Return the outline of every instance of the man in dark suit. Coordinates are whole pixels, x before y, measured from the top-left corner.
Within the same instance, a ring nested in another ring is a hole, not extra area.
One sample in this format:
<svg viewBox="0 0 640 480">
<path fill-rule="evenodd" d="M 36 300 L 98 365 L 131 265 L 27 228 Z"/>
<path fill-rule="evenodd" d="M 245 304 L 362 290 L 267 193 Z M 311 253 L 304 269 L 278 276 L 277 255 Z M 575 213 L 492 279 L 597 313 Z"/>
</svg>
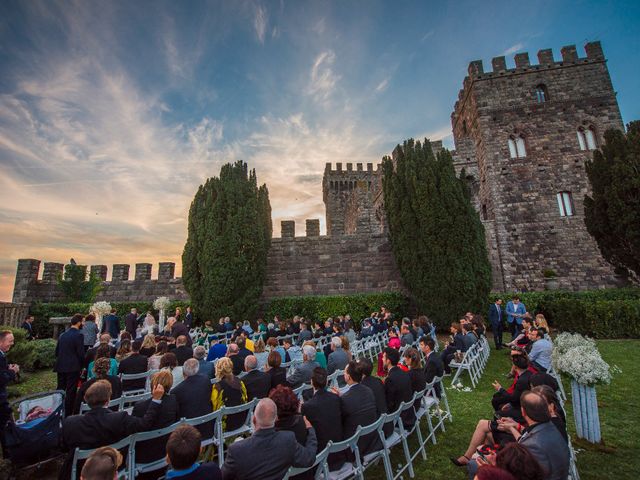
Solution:
<svg viewBox="0 0 640 480">
<path fill-rule="evenodd" d="M 242 362 L 243 367 L 245 358 L 253 354 L 246 346 L 246 339 L 244 335 L 240 335 L 236 338 L 235 342 L 238 348 L 238 355 Z"/>
<path fill-rule="evenodd" d="M 182 366 L 187 359 L 193 358 L 193 350 L 191 346 L 187 345 L 187 337 L 183 335 L 176 338 L 176 347 L 173 351 L 177 358 L 179 366 Z"/>
<path fill-rule="evenodd" d="M 313 426 L 316 432 L 318 445 L 318 452 L 322 451 L 326 446 L 329 441 L 338 442 L 344 439 L 342 429 L 342 421 L 341 402 L 340 397 L 331 392 L 327 391 L 327 371 L 320 367 L 314 369 L 311 380 L 314 393 L 310 399 L 304 402 L 301 409 L 301 413 L 308 419 Z M 330 470 L 339 470 L 346 460 L 345 452 L 335 452 L 328 457 L 328 461 Z"/>
<path fill-rule="evenodd" d="M 258 370 L 257 358 L 253 355 L 245 357 L 244 363 L 245 371 L 248 372 L 242 379 L 246 389 L 247 395 L 247 401 L 257 398 L 260 399 L 268 396 L 271 386 L 271 378 L 268 373 Z"/>
<path fill-rule="evenodd" d="M 193 418 L 202 416 L 212 412 L 212 405 L 211 401 L 212 387 L 210 380 L 206 376 L 198 375 L 199 366 L 198 362 L 194 357 L 186 361 L 183 366 L 183 370 L 184 380 L 172 389 L 170 393 L 177 397 L 180 416 L 186 418 Z M 198 426 L 198 429 L 204 438 L 212 438 L 214 431 L 214 425 L 212 421 Z"/>
<path fill-rule="evenodd" d="M 346 439 L 352 436 L 355 432 L 358 426 L 367 426 L 376 421 L 379 417 L 373 392 L 367 387 L 360 384 L 362 377 L 362 372 L 356 361 L 352 361 L 347 364 L 344 376 L 349 389 L 344 393 L 340 397 L 342 417 L 342 423 L 343 437 Z M 382 449 L 379 435 L 376 431 L 358 439 L 358 445 L 361 456 Z"/>
<path fill-rule="evenodd" d="M 184 321 L 185 326 L 189 329 L 191 329 L 193 324 L 193 316 L 192 309 L 189 305 L 186 309 L 186 313 Z"/>
<path fill-rule="evenodd" d="M 420 347 L 425 356 L 425 367 L 424 369 L 427 383 L 432 382 L 435 377 L 442 377 L 444 372 L 444 366 L 441 358 L 438 354 L 434 352 L 435 347 L 435 343 L 433 339 L 424 335 L 420 340 Z M 438 382 L 434 387 L 437 396 L 440 397 L 441 393 L 441 386 Z"/>
<path fill-rule="evenodd" d="M 309 421 L 305 418 L 305 424 L 307 428 L 307 437 L 305 445 L 301 445 L 297 441 L 294 433 L 290 431 L 275 431 L 275 422 L 278 410 L 272 399 L 264 398 L 256 406 L 253 417 L 254 433 L 250 438 L 232 443 L 228 448 L 224 463 L 221 469 L 224 480 L 281 480 L 285 475 L 289 467 L 308 467 L 312 465 L 315 459 L 317 446 L 316 434 Z"/>
<path fill-rule="evenodd" d="M 136 331 L 138 324 L 138 317 L 136 308 L 132 308 L 129 314 L 126 315 L 125 320 L 125 330 L 131 335 L 132 339 L 136 339 Z"/>
<path fill-rule="evenodd" d="M 113 339 L 117 339 L 119 335 L 120 331 L 120 319 L 116 315 L 116 309 L 111 309 L 111 313 L 105 316 L 102 322 L 101 333 L 108 333 Z"/>
<path fill-rule="evenodd" d="M 358 364 L 362 374 L 362 379 L 359 384 L 370 388 L 374 395 L 377 413 L 377 418 L 384 414 L 388 413 L 384 384 L 378 377 L 372 376 L 373 368 L 373 364 L 367 357 L 363 357 L 358 360 Z M 393 433 L 394 426 L 390 423 L 386 423 L 383 428 L 384 433 L 387 438 Z"/>
<path fill-rule="evenodd" d="M 14 380 L 19 372 L 19 366 L 15 364 L 8 364 L 6 356 L 14 343 L 14 334 L 9 330 L 0 330 L 0 440 L 4 429 L 11 416 L 11 409 L 8 400 L 7 385 Z"/>
<path fill-rule="evenodd" d="M 503 347 L 503 338 L 502 338 L 504 327 L 503 313 L 501 305 L 502 305 L 502 299 L 497 298 L 495 302 L 489 309 L 489 314 L 488 316 L 491 327 L 493 333 L 495 345 L 497 350 L 502 349 Z"/>
<path fill-rule="evenodd" d="M 63 421 L 62 428 L 62 441 L 64 446 L 69 452 L 63 470 L 70 473 L 71 462 L 75 448 L 90 449 L 108 445 L 118 441 L 134 433 L 150 429 L 160 413 L 164 389 L 161 385 L 157 385 L 152 394 L 152 400 L 143 418 L 130 415 L 125 411 L 113 411 L 106 408 L 111 396 L 111 384 L 105 380 L 100 380 L 90 386 L 85 395 L 85 400 L 91 410 L 84 414 L 70 416 Z"/>
<path fill-rule="evenodd" d="M 187 345 L 191 346 L 192 342 L 191 338 L 189 334 L 189 329 L 185 326 L 183 322 L 179 321 L 174 317 L 170 317 L 167 321 L 167 324 L 165 328 L 165 333 L 168 332 L 170 336 L 176 339 L 180 336 L 185 336 L 187 339 Z"/>
<path fill-rule="evenodd" d="M 72 317 L 70 328 L 61 335 L 58 340 L 55 351 L 56 359 L 54 366 L 54 371 L 57 372 L 57 390 L 65 390 L 65 415 L 70 415 L 73 411 L 78 383 L 83 366 L 85 356 L 84 345 L 84 337 L 80 331 L 83 319 L 82 315 L 77 314 Z"/>
<path fill-rule="evenodd" d="M 21 327 L 22 328 L 27 332 L 26 338 L 27 340 L 31 340 L 35 339 L 35 336 L 32 324 L 33 324 L 34 318 L 32 315 L 29 315 L 22 324 Z"/>
<path fill-rule="evenodd" d="M 238 355 L 238 346 L 234 343 L 230 343 L 227 347 L 227 354 L 226 356 L 230 358 L 232 362 L 233 366 L 233 374 L 237 376 L 244 370 L 244 359 Z"/>
<path fill-rule="evenodd" d="M 391 347 L 386 347 L 383 352 L 383 364 L 387 374 L 385 382 L 385 394 L 389 411 L 391 413 L 395 412 L 400 406 L 402 402 L 410 402 L 413 397 L 413 390 L 410 375 L 397 366 L 400 358 L 399 351 Z M 411 428 L 415 422 L 415 412 L 412 408 L 401 413 L 402 420 L 405 427 Z"/>
<path fill-rule="evenodd" d="M 144 355 L 140 354 L 141 341 L 137 340 L 132 343 L 132 353 L 118 364 L 118 374 L 138 374 L 147 372 L 148 368 L 148 358 Z M 123 391 L 127 391 L 145 389 L 146 383 L 145 377 L 140 379 L 132 380 L 124 380 L 122 383 L 122 387 Z"/>
</svg>

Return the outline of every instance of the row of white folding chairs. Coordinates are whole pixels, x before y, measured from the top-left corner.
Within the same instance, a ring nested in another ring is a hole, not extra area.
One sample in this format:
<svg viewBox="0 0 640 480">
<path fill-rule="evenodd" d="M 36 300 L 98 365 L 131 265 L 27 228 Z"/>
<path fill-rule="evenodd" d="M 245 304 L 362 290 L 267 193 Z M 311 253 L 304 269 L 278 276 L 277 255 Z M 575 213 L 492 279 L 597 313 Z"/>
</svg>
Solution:
<svg viewBox="0 0 640 480">
<path fill-rule="evenodd" d="M 485 368 L 490 354 L 490 347 L 486 337 L 482 336 L 479 340 L 470 347 L 464 354 L 461 362 L 451 361 L 449 366 L 456 369 L 456 372 L 452 379 L 451 384 L 455 386 L 464 371 L 468 371 L 473 388 L 475 388 L 480 379 L 481 375 Z"/>
<path fill-rule="evenodd" d="M 349 478 L 364 478 L 364 473 L 368 468 L 382 460 L 387 480 L 399 479 L 407 469 L 411 478 L 415 476 L 413 461 L 420 455 L 426 460 L 426 446 L 429 441 L 436 445 L 436 433 L 439 428 L 444 432 L 444 423 L 446 419 L 452 420 L 446 395 L 443 388 L 443 396 L 439 400 L 435 393 L 435 384 L 441 384 L 442 377 L 434 379 L 422 392 L 416 392 L 411 401 L 403 402 L 395 412 L 382 415 L 377 421 L 367 426 L 359 426 L 355 433 L 349 438 L 339 442 L 330 441 L 324 449 L 318 453 L 314 462 L 310 467 L 302 468 L 290 467 L 285 479 L 315 468 L 315 479 L 334 480 L 341 480 Z M 330 471 L 326 460 L 330 454 L 351 449 L 355 460 L 344 464 L 339 471 Z M 372 434 L 378 434 L 381 449 L 361 455 L 358 445 L 359 438 Z M 390 450 L 401 444 L 405 460 L 404 464 L 394 473 L 391 462 Z M 405 428 L 401 416 L 403 412 L 412 410 L 417 415 L 413 427 Z M 408 438 L 415 433 L 417 440 L 417 449 L 411 453 Z M 386 423 L 394 426 L 393 433 L 387 438 L 384 432 Z M 428 433 L 425 437 L 422 431 L 422 418 L 427 420 Z M 439 421 L 434 425 L 431 415 L 433 410 Z M 420 401 L 420 408 L 416 411 L 414 405 L 416 401 Z"/>
</svg>

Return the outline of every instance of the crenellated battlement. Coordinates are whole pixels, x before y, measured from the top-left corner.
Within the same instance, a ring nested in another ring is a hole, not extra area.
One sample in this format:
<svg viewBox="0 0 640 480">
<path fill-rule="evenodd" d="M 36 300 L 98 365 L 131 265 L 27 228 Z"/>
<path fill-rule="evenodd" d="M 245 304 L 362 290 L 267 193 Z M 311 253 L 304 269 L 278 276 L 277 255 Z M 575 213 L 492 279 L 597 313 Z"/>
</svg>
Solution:
<svg viewBox="0 0 640 480">
<path fill-rule="evenodd" d="M 367 163 L 365 169 L 363 163 L 355 163 L 355 170 L 353 162 L 344 164 L 338 161 L 335 165 L 335 169 L 332 167 L 332 163 L 326 163 L 325 169 L 324 173 L 325 177 L 329 175 L 343 175 L 347 176 L 351 175 L 374 174 L 379 174 L 382 170 L 382 164 L 380 163 L 375 165 L 375 169 L 373 163 Z"/>
<path fill-rule="evenodd" d="M 584 47 L 586 57 L 579 57 L 576 45 L 570 45 L 560 48 L 560 60 L 556 61 L 552 49 L 542 49 L 537 52 L 538 64 L 532 64 L 528 52 L 518 53 L 514 55 L 515 68 L 507 68 L 506 56 L 494 57 L 491 61 L 491 70 L 485 70 L 482 59 L 471 61 L 468 66 L 468 73 L 463 82 L 463 88 L 459 90 L 457 99 L 452 114 L 453 124 L 460 113 L 470 90 L 475 82 L 528 73 L 588 64 L 599 63 L 606 61 L 600 41 L 586 43 Z"/>
<path fill-rule="evenodd" d="M 295 232 L 295 221 L 291 220 L 287 220 L 281 221 L 281 239 L 310 238 L 316 238 L 320 236 L 320 219 L 306 219 L 305 222 L 306 231 L 306 235 L 302 237 L 296 237 Z"/>
</svg>

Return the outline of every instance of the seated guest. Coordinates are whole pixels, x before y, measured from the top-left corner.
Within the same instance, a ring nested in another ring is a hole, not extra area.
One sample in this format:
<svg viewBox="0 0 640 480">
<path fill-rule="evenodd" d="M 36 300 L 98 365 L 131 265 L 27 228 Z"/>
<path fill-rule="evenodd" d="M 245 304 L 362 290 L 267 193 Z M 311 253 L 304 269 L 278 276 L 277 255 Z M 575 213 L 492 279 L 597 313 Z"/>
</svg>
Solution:
<svg viewBox="0 0 640 480">
<path fill-rule="evenodd" d="M 569 472 L 570 453 L 567 442 L 551 421 L 548 404 L 543 396 L 533 392 L 527 391 L 522 394 L 520 402 L 521 406 L 521 414 L 527 427 L 522 429 L 512 423 L 505 424 L 503 428 L 507 428 L 519 444 L 527 449 L 540 465 L 544 472 L 544 480 L 566 480 Z M 473 475 L 477 467 L 477 461 L 470 461 L 468 467 L 469 473 Z"/>
<path fill-rule="evenodd" d="M 530 344 L 529 332 L 533 326 L 533 322 L 529 313 L 526 313 L 522 320 L 522 327 L 512 341 L 507 344 L 508 347 L 513 348 L 515 347 L 528 348 Z"/>
<path fill-rule="evenodd" d="M 287 384 L 292 388 L 297 388 L 303 384 L 310 382 L 312 374 L 314 369 L 320 365 L 315 361 L 316 353 L 316 348 L 309 346 L 303 346 L 303 363 L 296 366 L 294 372 L 287 377 Z"/>
<path fill-rule="evenodd" d="M 367 426 L 374 422 L 379 418 L 375 399 L 373 392 L 367 387 L 361 384 L 362 376 L 362 371 L 356 361 L 350 361 L 346 368 L 344 376 L 349 389 L 344 393 L 340 395 L 340 399 L 342 416 L 342 431 L 344 439 L 352 437 L 359 426 Z M 362 437 L 358 441 L 358 445 L 361 456 L 381 449 L 382 445 L 378 434 L 376 431 Z"/>
<path fill-rule="evenodd" d="M 167 323 L 165 327 L 165 334 L 167 334 L 175 339 L 176 339 L 180 336 L 185 336 L 187 345 L 191 346 L 192 340 L 189 334 L 189 328 L 181 321 L 174 316 L 167 319 Z"/>
<path fill-rule="evenodd" d="M 543 314 L 537 314 L 534 321 L 534 327 L 537 328 L 544 328 L 545 332 L 545 336 L 549 336 L 550 330 L 547 320 Z"/>
<path fill-rule="evenodd" d="M 384 383 L 385 387 L 385 395 L 389 412 L 393 413 L 400 407 L 402 402 L 408 402 L 412 400 L 413 396 L 412 382 L 409 374 L 398 367 L 400 356 L 399 351 L 389 347 L 386 347 L 383 352 L 383 364 L 387 373 L 387 377 Z M 402 411 L 401 417 L 405 427 L 410 428 L 415 424 L 415 411 L 412 409 Z"/>
<path fill-rule="evenodd" d="M 198 345 L 194 350 L 193 356 L 197 360 L 199 364 L 199 369 L 197 374 L 205 376 L 210 379 L 209 380 L 213 379 L 215 375 L 214 366 L 213 362 L 210 362 L 205 359 L 207 352 L 204 346 Z"/>
<path fill-rule="evenodd" d="M 337 370 L 344 370 L 349 360 L 348 356 L 346 352 L 342 347 L 342 339 L 339 337 L 333 337 L 331 340 L 331 351 L 332 351 L 328 357 L 327 366 L 327 372 L 330 376 L 332 374 Z"/>
<path fill-rule="evenodd" d="M 441 357 L 434 351 L 436 343 L 433 339 L 425 336 L 422 336 L 419 342 L 420 347 L 425 357 L 425 365 L 424 369 L 425 375 L 425 382 L 430 383 L 437 377 L 442 377 L 444 372 L 444 366 Z M 440 397 L 441 391 L 441 386 L 438 382 L 434 387 L 437 396 Z"/>
<path fill-rule="evenodd" d="M 462 333 L 463 335 L 464 351 L 468 350 L 478 341 L 478 337 L 474 333 L 473 328 L 473 324 L 470 322 L 466 322 L 461 325 Z"/>
<path fill-rule="evenodd" d="M 160 411 L 152 424 L 148 426 L 145 430 L 152 430 L 161 429 L 169 426 L 178 421 L 182 417 L 179 407 L 177 398 L 173 393 L 169 393 L 172 387 L 173 379 L 171 373 L 165 370 L 161 370 L 153 375 L 151 379 L 151 389 L 153 390 L 160 384 L 163 388 L 164 393 L 162 400 Z M 164 457 L 166 452 L 165 449 L 168 436 L 147 440 L 136 444 L 136 462 L 141 463 L 146 463 L 160 459 Z M 136 417 L 144 417 L 145 413 L 149 407 L 150 400 L 143 400 L 136 403 L 133 408 L 132 415 Z M 158 470 L 153 473 L 154 479 L 161 470 Z"/>
<path fill-rule="evenodd" d="M 254 433 L 250 438 L 232 443 L 229 447 L 221 470 L 224 480 L 242 479 L 247 480 L 278 480 L 283 478 L 290 467 L 310 467 L 315 460 L 317 443 L 314 430 L 305 418 L 305 423 L 308 429 L 306 442 L 304 446 L 297 441 L 294 433 L 287 431 L 276 431 L 275 426 L 277 415 L 277 407 L 270 398 L 260 400 L 254 411 L 253 417 Z"/>
<path fill-rule="evenodd" d="M 267 340 L 267 346 L 269 349 L 269 351 L 276 351 L 281 357 L 281 363 L 286 363 L 287 359 L 287 357 L 285 349 L 281 346 L 280 346 L 276 337 L 268 337 Z"/>
<path fill-rule="evenodd" d="M 165 370 L 169 371 L 172 375 L 173 379 L 173 386 L 176 386 L 184 380 L 183 371 L 182 367 L 178 365 L 176 355 L 170 352 L 165 354 L 161 357 L 160 366 L 159 364 L 160 370 Z"/>
<path fill-rule="evenodd" d="M 509 416 L 518 420 L 521 418 L 519 414 L 520 406 L 520 398 L 523 392 L 529 389 L 529 381 L 532 374 L 528 368 L 529 362 L 526 355 L 517 351 L 512 351 L 511 355 L 514 377 L 512 385 L 505 390 L 497 380 L 492 384 L 496 391 L 492 398 L 492 404 L 495 411 L 500 413 L 501 416 Z"/>
<path fill-rule="evenodd" d="M 117 351 L 117 349 L 110 344 L 112 339 L 109 333 L 102 333 L 99 338 L 99 343 L 95 346 L 87 350 L 83 364 L 83 368 L 88 369 L 89 363 L 96 359 L 95 358 L 97 350 L 100 345 L 107 345 L 109 349 L 109 357 L 114 359 Z"/>
<path fill-rule="evenodd" d="M 183 418 L 196 418 L 207 414 L 213 411 L 211 400 L 212 386 L 209 377 L 205 375 L 199 375 L 199 364 L 197 359 L 193 358 L 187 360 L 183 366 L 184 381 L 172 389 L 171 392 L 176 397 L 180 414 Z M 210 422 L 197 427 L 204 438 L 211 438 L 214 433 L 214 424 Z"/>
<path fill-rule="evenodd" d="M 155 335 L 151 334 L 144 335 L 144 337 L 140 351 L 140 354 L 145 356 L 145 357 L 149 358 L 156 353 Z"/>
<path fill-rule="evenodd" d="M 118 476 L 118 470 L 122 463 L 123 458 L 121 453 L 117 450 L 111 447 L 100 447 L 92 453 L 87 459 L 82 469 L 80 476 L 80 480 L 117 480 Z"/>
<path fill-rule="evenodd" d="M 108 344 L 100 344 L 96 350 L 95 355 L 96 360 L 100 358 L 105 358 L 109 359 L 110 365 L 108 374 L 112 376 L 117 376 L 118 372 L 118 363 L 115 359 L 110 357 L 111 350 Z M 94 365 L 95 359 L 89 363 L 87 373 L 87 378 L 92 380 L 94 373 Z"/>
<path fill-rule="evenodd" d="M 283 340 L 283 344 L 286 354 L 291 361 L 298 362 L 302 361 L 302 348 L 292 343 L 291 337 L 288 337 Z"/>
<path fill-rule="evenodd" d="M 269 374 L 259 370 L 256 357 L 252 355 L 245 358 L 245 370 L 247 373 L 242 379 L 243 382 L 246 388 L 248 400 L 252 400 L 255 398 L 264 398 L 268 396 L 271 389 L 271 378 Z"/>
<path fill-rule="evenodd" d="M 256 358 L 258 366 L 257 368 L 262 371 L 267 363 L 268 355 L 269 357 L 269 352 L 266 351 L 266 347 L 262 339 L 260 339 L 254 343 L 254 355 Z"/>
<path fill-rule="evenodd" d="M 162 409 L 162 401 L 165 392 L 161 384 L 156 385 L 152 392 L 152 398 L 143 417 L 131 416 L 125 411 L 113 411 L 105 407 L 110 402 L 111 392 L 111 384 L 105 380 L 99 380 L 90 386 L 85 393 L 85 399 L 91 410 L 85 414 L 68 416 L 62 423 L 62 444 L 69 452 L 61 473 L 61 478 L 69 478 L 71 470 L 71 465 L 75 448 L 86 449 L 93 449 L 114 443 L 136 432 L 147 430 L 154 424 Z"/>
<path fill-rule="evenodd" d="M 308 326 L 306 322 L 301 322 L 300 327 L 300 332 L 297 338 L 297 343 L 299 347 L 303 346 L 304 342 L 308 341 L 313 339 L 313 335 Z"/>
<path fill-rule="evenodd" d="M 78 390 L 75 401 L 73 414 L 79 414 L 81 405 L 85 400 L 85 394 L 89 387 L 100 380 L 105 380 L 109 382 L 111 386 L 111 395 L 110 399 L 120 398 L 122 394 L 122 387 L 120 379 L 116 376 L 109 375 L 110 363 L 108 358 L 100 358 L 93 362 L 94 369 L 93 376 L 90 380 L 84 382 Z"/>
<path fill-rule="evenodd" d="M 426 387 L 426 376 L 421 364 L 419 352 L 414 348 L 408 348 L 404 353 L 405 365 L 409 368 L 408 372 L 410 379 L 413 393 L 422 392 Z M 421 406 L 422 398 L 417 398 L 414 403 L 414 407 L 417 411 Z"/>
<path fill-rule="evenodd" d="M 142 344 L 138 339 L 131 344 L 131 354 L 120 362 L 118 368 L 118 373 L 127 375 L 147 372 L 148 362 L 148 358 L 140 353 L 140 351 Z M 128 380 L 124 380 L 122 385 L 123 391 L 127 391 L 145 389 L 146 383 L 146 378 L 140 378 L 142 379 Z"/>
<path fill-rule="evenodd" d="M 314 428 L 316 433 L 318 446 L 318 452 L 322 451 L 330 440 L 335 443 L 343 440 L 341 402 L 339 396 L 327 391 L 327 373 L 325 369 L 318 367 L 313 370 L 311 382 L 313 389 L 313 396 L 308 400 L 304 402 L 301 408 L 301 413 L 307 418 Z M 336 452 L 329 455 L 328 460 L 330 470 L 339 470 L 345 462 L 345 456 L 344 452 Z M 372 367 L 369 361 L 370 371 Z M 380 385 L 383 389 L 381 382 Z"/>
<path fill-rule="evenodd" d="M 198 463 L 198 458 L 200 454 L 202 436 L 198 430 L 192 426 L 188 425 L 182 425 L 178 427 L 170 435 L 166 445 L 166 449 L 168 468 L 165 479 L 194 480 L 222 480 L 220 468 L 216 462 Z"/>
<path fill-rule="evenodd" d="M 168 343 L 163 340 L 158 343 L 156 347 L 156 351 L 153 355 L 149 357 L 148 364 L 148 370 L 160 370 L 160 365 L 161 359 L 164 354 L 168 353 Z"/>
<path fill-rule="evenodd" d="M 227 355 L 227 347 L 225 344 L 221 343 L 216 339 L 212 339 L 210 345 L 209 350 L 207 356 L 207 362 L 211 362 Z"/>
<path fill-rule="evenodd" d="M 541 328 L 536 329 L 534 328 L 529 331 L 529 338 L 532 344 L 529 356 L 530 365 L 539 372 L 547 373 L 551 366 L 551 359 L 553 347 L 552 343 L 545 337 L 545 330 Z"/>
<path fill-rule="evenodd" d="M 448 364 L 453 360 L 457 351 L 465 352 L 466 349 L 461 331 L 460 323 L 456 322 L 453 322 L 450 327 L 452 338 L 444 350 L 441 355 L 445 374 L 451 374 L 451 371 Z"/>
<path fill-rule="evenodd" d="M 186 360 L 193 357 L 193 350 L 191 346 L 187 344 L 187 337 L 183 335 L 176 337 L 176 348 L 172 351 L 176 356 L 178 362 L 178 366 L 182 366 Z"/>
<path fill-rule="evenodd" d="M 304 446 L 307 438 L 307 429 L 303 418 L 299 411 L 300 402 L 297 396 L 290 387 L 283 385 L 279 385 L 269 393 L 269 397 L 276 404 L 277 410 L 277 418 L 275 424 L 276 431 L 290 431 L 294 433 L 298 442 Z"/>
<path fill-rule="evenodd" d="M 566 424 L 566 415 L 554 390 L 547 385 L 540 385 L 532 388 L 531 391 L 544 397 L 547 402 L 549 409 L 550 420 L 556 427 L 560 433 L 567 442 L 569 442 Z"/>
<path fill-rule="evenodd" d="M 132 348 L 131 349 L 132 344 L 131 340 L 126 339 L 120 342 L 115 358 L 118 363 L 127 358 L 131 354 Z"/>
<path fill-rule="evenodd" d="M 316 349 L 316 353 L 315 360 L 321 368 L 327 369 L 327 359 L 322 350 L 317 350 L 316 348 L 316 344 L 313 340 L 309 340 L 304 343 L 302 347 L 307 346 L 314 347 L 312 348 Z"/>
<path fill-rule="evenodd" d="M 490 465 L 482 465 L 477 471 L 474 477 L 473 476 L 474 480 L 517 480 L 517 478 L 507 471 L 496 466 Z"/>
<path fill-rule="evenodd" d="M 412 344 L 414 343 L 415 339 L 412 333 L 409 328 L 409 325 L 403 323 L 401 327 L 401 338 L 400 336 L 401 346 L 413 345 Z"/>
<path fill-rule="evenodd" d="M 214 411 L 224 406 L 236 406 L 247 402 L 247 393 L 244 383 L 233 374 L 233 365 L 230 358 L 225 357 L 218 360 L 215 367 L 215 374 L 218 382 L 213 385 L 211 396 L 212 407 Z M 245 413 L 242 412 L 238 414 L 228 415 L 225 420 L 225 431 L 232 431 L 237 429 L 242 426 L 246 417 Z"/>
<path fill-rule="evenodd" d="M 233 375 L 239 375 L 243 371 L 244 367 L 244 358 L 239 355 L 239 351 L 238 346 L 234 343 L 230 343 L 227 348 L 227 352 L 226 357 L 230 359 L 232 363 L 233 369 Z"/>
<path fill-rule="evenodd" d="M 266 373 L 269 375 L 271 384 L 269 388 L 274 388 L 278 385 L 282 384 L 286 384 L 286 379 L 287 369 L 281 366 L 281 358 L 282 358 L 278 352 L 273 351 L 269 353 Z"/>
<path fill-rule="evenodd" d="M 369 388 L 370 388 L 374 395 L 376 405 L 377 417 L 379 417 L 383 414 L 388 413 L 385 391 L 383 382 L 377 377 L 372 375 L 373 371 L 373 364 L 367 357 L 361 357 L 357 362 L 359 368 L 362 376 L 360 384 Z M 390 423 L 385 424 L 383 429 L 386 437 L 389 437 L 393 432 L 393 425 Z"/>
<path fill-rule="evenodd" d="M 240 360 L 241 364 L 241 368 L 240 372 L 242 372 L 244 367 L 244 359 L 248 356 L 253 354 L 253 352 L 247 348 L 246 342 L 246 338 L 245 336 L 246 334 L 243 330 L 240 335 L 237 337 L 235 342 L 237 346 L 238 350 L 238 356 Z"/>
<path fill-rule="evenodd" d="M 536 459 L 527 448 L 516 442 L 512 442 L 496 452 L 495 457 L 495 466 L 510 473 L 517 479 L 530 480 L 544 480 L 544 471 Z"/>
</svg>

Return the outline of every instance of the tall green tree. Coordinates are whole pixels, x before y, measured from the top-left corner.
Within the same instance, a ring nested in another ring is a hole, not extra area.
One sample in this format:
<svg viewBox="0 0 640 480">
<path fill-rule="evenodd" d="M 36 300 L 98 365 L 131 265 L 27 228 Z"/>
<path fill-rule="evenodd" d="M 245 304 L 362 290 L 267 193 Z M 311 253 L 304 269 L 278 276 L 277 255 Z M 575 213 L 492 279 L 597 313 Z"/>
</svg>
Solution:
<svg viewBox="0 0 640 480">
<path fill-rule="evenodd" d="M 254 169 L 249 171 L 246 163 L 240 161 L 222 166 L 219 177 L 209 178 L 198 190 L 190 207 L 187 239 L 182 256 L 183 283 L 200 318 L 216 318 L 220 316 L 230 316 L 237 320 L 251 319 L 256 314 L 266 275 L 266 262 L 272 234 L 271 211 L 268 191 L 265 185 L 258 187 Z"/>
<path fill-rule="evenodd" d="M 394 255 L 404 281 L 420 310 L 430 316 L 441 326 L 456 320 L 466 311 L 484 311 L 487 296 L 491 287 L 491 270 L 486 247 L 484 230 L 479 217 L 471 203 L 471 198 L 464 181 L 456 176 L 450 152 L 442 149 L 435 157 L 428 139 L 422 144 L 411 139 L 396 147 L 392 157 L 383 158 L 383 186 L 385 207 Z"/>
<path fill-rule="evenodd" d="M 604 258 L 620 271 L 631 271 L 640 278 L 640 121 L 634 121 L 627 126 L 627 133 L 617 130 L 610 130 L 604 133 L 605 143 L 601 149 L 594 152 L 593 159 L 586 163 L 586 172 L 592 187 L 592 196 L 586 195 L 584 199 L 585 211 L 585 223 L 588 231 L 595 239 Z"/>
</svg>

